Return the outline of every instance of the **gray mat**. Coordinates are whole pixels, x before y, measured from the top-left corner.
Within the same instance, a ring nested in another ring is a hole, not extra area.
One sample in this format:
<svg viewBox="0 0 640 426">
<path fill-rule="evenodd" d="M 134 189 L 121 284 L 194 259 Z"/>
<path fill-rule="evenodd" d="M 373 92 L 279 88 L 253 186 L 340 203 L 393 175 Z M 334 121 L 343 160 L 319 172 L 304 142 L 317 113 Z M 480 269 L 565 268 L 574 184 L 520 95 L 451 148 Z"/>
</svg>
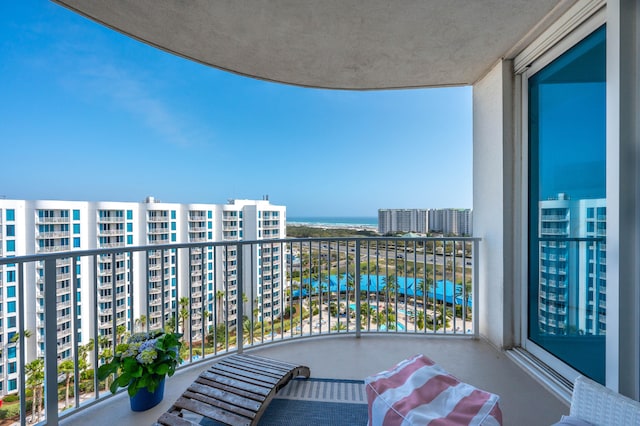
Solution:
<svg viewBox="0 0 640 426">
<path fill-rule="evenodd" d="M 292 381 L 279 391 L 264 413 L 259 423 L 260 426 L 304 426 L 351 425 L 355 426 L 367 424 L 367 404 L 363 381 L 324 379 L 312 379 L 297 379 Z M 204 426 L 212 426 L 220 424 L 205 418 L 199 423 Z"/>
</svg>

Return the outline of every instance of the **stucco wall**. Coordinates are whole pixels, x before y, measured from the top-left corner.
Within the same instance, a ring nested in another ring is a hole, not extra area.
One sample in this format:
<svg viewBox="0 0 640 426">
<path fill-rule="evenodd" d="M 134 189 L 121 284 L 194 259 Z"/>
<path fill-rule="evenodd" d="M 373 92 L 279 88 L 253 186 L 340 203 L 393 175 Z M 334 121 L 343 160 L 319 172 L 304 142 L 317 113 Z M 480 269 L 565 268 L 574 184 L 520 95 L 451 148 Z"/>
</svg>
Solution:
<svg viewBox="0 0 640 426">
<path fill-rule="evenodd" d="M 473 190 L 474 236 L 481 237 L 479 263 L 479 308 L 480 334 L 498 347 L 509 347 L 513 345 L 514 333 L 513 321 L 514 303 L 513 291 L 514 285 L 513 271 L 515 260 L 513 238 L 513 222 L 515 213 L 513 207 L 514 176 L 513 145 L 513 77 L 511 61 L 501 61 L 482 79 L 474 85 L 473 100 Z"/>
</svg>

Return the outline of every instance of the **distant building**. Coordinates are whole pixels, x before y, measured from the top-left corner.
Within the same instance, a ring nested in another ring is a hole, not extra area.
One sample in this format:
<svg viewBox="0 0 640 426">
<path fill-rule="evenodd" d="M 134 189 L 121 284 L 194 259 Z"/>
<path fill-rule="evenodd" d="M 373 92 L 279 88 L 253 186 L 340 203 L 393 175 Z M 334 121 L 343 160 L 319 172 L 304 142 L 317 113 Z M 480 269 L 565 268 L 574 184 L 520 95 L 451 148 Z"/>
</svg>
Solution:
<svg viewBox="0 0 640 426">
<path fill-rule="evenodd" d="M 384 234 L 402 232 L 413 232 L 425 234 L 431 232 L 435 232 L 454 235 L 472 235 L 472 215 L 470 209 L 378 209 L 378 232 Z"/>
<path fill-rule="evenodd" d="M 426 216 L 427 210 L 409 209 L 378 209 L 378 232 L 382 234 L 401 232 L 408 232 L 427 233 L 427 223 Z"/>
<path fill-rule="evenodd" d="M 286 207 L 271 205 L 268 200 L 232 200 L 227 204 L 181 204 L 160 202 L 149 196 L 145 202 L 102 202 L 35 200 L 0 200 L 0 255 L 8 257 L 44 253 L 161 244 L 275 239 L 286 238 Z M 82 319 L 96 316 L 98 336 L 112 338 L 115 327 L 123 326 L 131 333 L 130 310 L 136 320 L 144 316 L 149 329 L 157 329 L 173 317 L 179 303 L 178 296 L 190 295 L 192 339 L 199 340 L 207 319 L 202 317 L 204 311 L 212 319 L 214 309 L 232 326 L 238 323 L 237 304 L 242 300 L 237 293 L 237 250 L 233 246 L 192 248 L 187 256 L 178 257 L 175 250 L 149 250 L 145 256 L 122 253 L 96 256 L 97 275 L 90 274 L 89 256 L 75 263 L 73 258 L 57 260 L 56 275 L 58 323 L 58 359 L 64 359 L 72 357 L 72 314 L 73 280 L 75 275 L 77 290 L 78 313 Z M 0 294 L 5 295 L 6 309 L 0 311 L 0 342 L 8 342 L 18 329 L 18 297 L 25 301 L 25 311 L 37 313 L 25 317 L 25 328 L 35 332 L 26 349 L 27 361 L 44 355 L 44 262 L 25 264 L 24 283 L 32 283 L 19 290 L 17 281 L 19 264 L 0 265 Z M 256 287 L 246 291 L 263 304 L 257 320 L 267 320 L 279 316 L 284 278 L 284 256 L 278 244 L 259 244 L 254 262 L 245 262 L 244 274 L 255 274 L 261 269 L 261 279 L 250 280 Z M 17 390 L 18 376 L 16 353 L 14 347 L 0 355 L 0 394 Z M 78 324 L 79 343 L 86 343 L 93 334 L 92 321 L 84 320 Z M 177 269 L 190 271 L 190 281 L 178 282 Z M 227 295 L 223 300 L 216 296 L 221 290 Z"/>
<path fill-rule="evenodd" d="M 427 225 L 428 232 L 442 233 L 443 234 L 464 236 L 465 235 L 472 235 L 472 211 L 469 209 L 429 209 Z"/>
</svg>

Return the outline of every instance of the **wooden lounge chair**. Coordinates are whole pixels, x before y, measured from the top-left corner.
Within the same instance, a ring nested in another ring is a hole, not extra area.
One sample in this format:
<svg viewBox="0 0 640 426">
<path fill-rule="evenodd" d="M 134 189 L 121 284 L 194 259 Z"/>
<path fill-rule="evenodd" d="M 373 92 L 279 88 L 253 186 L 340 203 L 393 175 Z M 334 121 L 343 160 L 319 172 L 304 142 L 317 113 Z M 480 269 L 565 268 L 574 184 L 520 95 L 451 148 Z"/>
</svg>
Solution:
<svg viewBox="0 0 640 426">
<path fill-rule="evenodd" d="M 178 399 L 169 410 L 160 417 L 155 425 L 178 426 L 200 425 L 196 422 L 188 419 L 195 415 L 186 412 L 195 413 L 196 417 L 202 416 L 223 424 L 238 425 L 256 425 L 258 421 L 277 391 L 297 376 L 310 377 L 310 368 L 254 355 L 236 354 L 225 358 L 214 364 L 200 375 Z"/>
</svg>

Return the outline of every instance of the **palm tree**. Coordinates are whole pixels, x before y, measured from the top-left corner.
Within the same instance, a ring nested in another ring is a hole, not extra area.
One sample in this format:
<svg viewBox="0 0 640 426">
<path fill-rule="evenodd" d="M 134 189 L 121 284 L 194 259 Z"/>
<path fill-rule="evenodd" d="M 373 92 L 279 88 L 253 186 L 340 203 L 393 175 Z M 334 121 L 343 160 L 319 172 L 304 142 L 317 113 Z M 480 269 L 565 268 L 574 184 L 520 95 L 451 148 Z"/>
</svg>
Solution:
<svg viewBox="0 0 640 426">
<path fill-rule="evenodd" d="M 333 325 L 331 329 L 335 331 L 342 331 L 347 330 L 347 326 L 345 323 L 339 322 L 334 325 Z"/>
<path fill-rule="evenodd" d="M 216 317 L 218 323 L 223 322 L 221 321 L 222 305 L 223 299 L 225 295 L 225 292 L 219 289 L 216 293 L 216 297 L 218 304 L 217 311 L 218 313 Z"/>
<path fill-rule="evenodd" d="M 113 352 L 111 347 L 111 343 L 110 339 L 106 336 L 98 336 L 98 345 L 99 351 L 98 356 L 100 362 L 106 362 L 110 360 L 113 356 Z M 105 380 L 105 390 L 109 390 L 109 376 Z"/>
<path fill-rule="evenodd" d="M 25 384 L 32 389 L 33 400 L 32 401 L 32 410 L 31 423 L 35 423 L 39 422 L 41 414 L 42 396 L 42 387 L 44 383 L 44 360 L 40 358 L 25 365 L 26 380 Z"/>
<path fill-rule="evenodd" d="M 424 311 L 421 310 L 417 312 L 416 322 L 416 326 L 418 330 L 423 330 L 425 326 L 425 315 Z"/>
<path fill-rule="evenodd" d="M 398 288 L 397 279 L 394 273 L 389 273 L 387 276 L 382 278 L 383 286 L 382 290 L 387 292 L 387 294 L 385 298 L 386 300 L 389 295 L 394 298 Z"/>
<path fill-rule="evenodd" d="M 19 333 L 15 333 L 11 338 L 9 342 L 12 343 L 17 343 L 20 338 L 20 334 Z M 32 332 L 30 330 L 26 329 L 25 329 L 23 333 L 23 337 L 28 338 L 29 338 L 32 336 Z"/>
<path fill-rule="evenodd" d="M 139 321 L 141 329 L 140 331 L 145 331 L 147 322 L 147 318 L 146 315 L 140 315 Z"/>
<path fill-rule="evenodd" d="M 64 359 L 58 366 L 58 370 L 59 374 L 65 374 L 65 404 L 64 409 L 69 408 L 69 388 L 71 379 L 75 371 L 75 365 L 72 359 Z"/>
<path fill-rule="evenodd" d="M 126 332 L 126 327 L 123 325 L 118 325 L 116 328 L 116 342 L 119 344 L 124 343 L 125 336 Z"/>
<path fill-rule="evenodd" d="M 189 297 L 181 297 L 179 300 L 180 309 L 178 315 L 181 325 L 183 336 L 183 340 L 187 339 L 186 338 L 186 322 L 189 317 L 188 305 L 189 305 Z"/>
</svg>

